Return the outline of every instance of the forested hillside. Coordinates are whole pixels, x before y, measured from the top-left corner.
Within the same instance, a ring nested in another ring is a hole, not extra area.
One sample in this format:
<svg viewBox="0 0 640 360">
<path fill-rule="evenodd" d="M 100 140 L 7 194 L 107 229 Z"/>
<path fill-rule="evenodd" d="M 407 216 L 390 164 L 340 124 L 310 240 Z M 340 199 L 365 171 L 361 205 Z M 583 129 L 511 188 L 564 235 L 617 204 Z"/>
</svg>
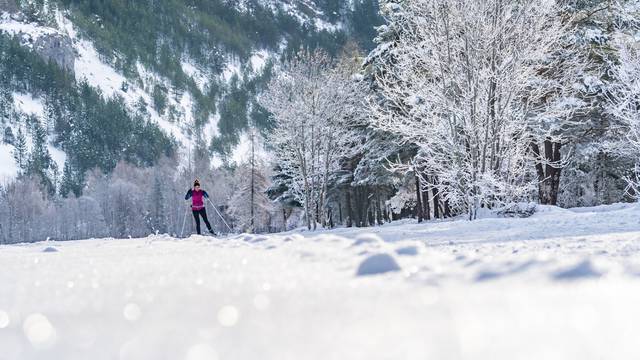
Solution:
<svg viewBox="0 0 640 360">
<path fill-rule="evenodd" d="M 142 117 L 160 124 L 184 146 L 197 143 L 204 144 L 209 152 L 224 160 L 232 153 L 242 132 L 250 121 L 263 129 L 268 127 L 267 115 L 255 102 L 255 97 L 270 75 L 273 64 L 302 47 L 321 47 L 334 54 L 349 40 L 357 41 L 363 48 L 372 47 L 373 26 L 379 24 L 376 2 L 369 0 L 349 4 L 341 1 L 294 2 L 280 1 L 99 1 L 20 1 L 6 0 L 0 32 L 7 43 L 12 38 L 24 48 L 23 56 L 32 57 L 29 61 L 51 60 L 64 67 L 71 83 L 81 84 L 85 81 L 105 98 L 125 107 L 128 117 Z M 76 108 L 62 102 L 50 81 L 44 82 L 48 88 L 37 87 L 24 78 L 15 78 L 4 86 L 6 92 L 28 93 L 47 105 L 55 115 L 77 112 Z M 62 42 L 60 53 L 71 60 L 60 61 L 53 51 L 38 51 L 37 42 L 52 42 Z M 75 165 L 79 172 L 95 167 L 96 162 L 81 162 Z M 0 65 L 12 67 L 8 54 Z M 55 135 L 66 141 L 67 135 L 56 130 Z M 52 68 L 44 75 L 55 76 L 56 69 Z M 26 87 L 33 87 L 37 93 L 33 95 Z M 42 57 L 31 56 L 28 49 Z M 48 119 L 53 123 L 60 120 Z"/>
</svg>

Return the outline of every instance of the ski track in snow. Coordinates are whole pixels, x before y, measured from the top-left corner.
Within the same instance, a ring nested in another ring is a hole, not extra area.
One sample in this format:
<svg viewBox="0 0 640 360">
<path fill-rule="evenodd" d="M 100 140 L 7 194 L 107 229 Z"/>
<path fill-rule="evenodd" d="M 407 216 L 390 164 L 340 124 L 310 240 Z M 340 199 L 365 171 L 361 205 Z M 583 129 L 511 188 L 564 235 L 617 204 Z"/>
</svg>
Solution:
<svg viewBox="0 0 640 360">
<path fill-rule="evenodd" d="M 637 357 L 637 320 L 640 316 L 640 205 L 617 205 L 569 210 L 543 207 L 541 212 L 528 219 L 484 219 L 473 222 L 458 220 L 419 224 L 403 221 L 375 228 L 310 232 L 301 230 L 273 235 L 235 235 L 222 239 L 194 236 L 184 240 L 163 236 L 124 240 L 104 239 L 0 246 L 0 359 L 14 359 L 472 359 L 629 359 Z"/>
</svg>

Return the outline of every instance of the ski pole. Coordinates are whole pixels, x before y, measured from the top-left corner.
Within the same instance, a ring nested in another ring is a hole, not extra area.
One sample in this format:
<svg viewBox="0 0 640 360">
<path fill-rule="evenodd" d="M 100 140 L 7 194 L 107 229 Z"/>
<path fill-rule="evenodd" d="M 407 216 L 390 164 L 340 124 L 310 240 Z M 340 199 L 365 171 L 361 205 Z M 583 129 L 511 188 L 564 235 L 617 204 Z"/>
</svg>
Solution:
<svg viewBox="0 0 640 360">
<path fill-rule="evenodd" d="M 232 232 L 232 230 L 231 228 L 221 214 L 216 207 L 211 201 L 208 197 L 207 199 L 214 209 L 223 222 L 229 230 L 229 232 Z"/>
<path fill-rule="evenodd" d="M 180 234 L 180 238 L 184 237 L 183 236 L 185 226 L 186 222 L 186 220 L 188 212 L 189 209 L 187 208 L 185 212 L 185 216 L 184 214 L 182 229 Z"/>
</svg>

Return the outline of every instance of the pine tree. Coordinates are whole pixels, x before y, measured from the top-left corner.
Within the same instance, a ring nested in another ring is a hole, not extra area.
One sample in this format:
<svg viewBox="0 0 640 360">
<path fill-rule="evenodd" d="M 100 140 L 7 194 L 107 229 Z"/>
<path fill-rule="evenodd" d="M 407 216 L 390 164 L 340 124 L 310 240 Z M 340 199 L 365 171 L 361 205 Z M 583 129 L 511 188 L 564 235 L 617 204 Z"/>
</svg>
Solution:
<svg viewBox="0 0 640 360">
<path fill-rule="evenodd" d="M 5 124 L 9 122 L 12 109 L 13 109 L 13 98 L 10 91 L 9 91 L 8 87 L 0 83 L 0 124 Z M 2 64 L 0 62 L 0 71 L 4 71 Z"/>
<path fill-rule="evenodd" d="M 13 156 L 17 166 L 19 170 L 19 175 L 23 174 L 27 171 L 29 154 L 28 153 L 26 138 L 21 128 L 19 128 L 16 140 L 14 145 Z"/>
<path fill-rule="evenodd" d="M 15 141 L 15 137 L 14 135 L 11 127 L 7 126 L 4 131 L 3 140 L 4 143 L 7 144 L 13 145 Z"/>
<path fill-rule="evenodd" d="M 45 102 L 45 119 L 46 131 L 49 133 L 53 132 L 56 128 L 57 124 L 61 123 L 62 115 L 60 109 L 55 102 L 48 98 Z"/>
<path fill-rule="evenodd" d="M 36 121 L 33 126 L 33 148 L 29 157 L 27 168 L 27 175 L 36 175 L 49 194 L 55 193 L 55 188 L 51 176 L 50 171 L 53 171 L 55 165 L 48 150 L 47 143 L 47 134 L 45 128 L 40 123 Z"/>
<path fill-rule="evenodd" d="M 62 180 L 61 178 L 59 193 L 62 197 L 69 197 L 72 193 L 78 198 L 82 193 L 83 178 L 80 176 L 78 171 L 74 168 L 70 159 L 68 158 L 65 162 L 63 169 Z"/>
</svg>

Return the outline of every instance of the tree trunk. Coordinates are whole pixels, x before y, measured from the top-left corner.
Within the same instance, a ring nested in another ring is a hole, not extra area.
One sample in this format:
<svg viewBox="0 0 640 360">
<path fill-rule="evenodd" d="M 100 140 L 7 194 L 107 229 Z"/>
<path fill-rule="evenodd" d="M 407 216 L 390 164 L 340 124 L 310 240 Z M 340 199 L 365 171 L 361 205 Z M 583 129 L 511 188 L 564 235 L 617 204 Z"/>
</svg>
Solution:
<svg viewBox="0 0 640 360">
<path fill-rule="evenodd" d="M 421 190 L 421 186 L 419 177 L 417 173 L 417 171 L 415 175 L 416 191 L 416 197 L 417 201 L 416 206 L 416 215 L 420 224 L 423 220 L 423 211 Z"/>
<path fill-rule="evenodd" d="M 389 209 L 387 205 L 386 204 L 386 200 L 383 209 L 384 222 L 388 223 L 389 222 L 391 221 L 389 213 Z"/>
<path fill-rule="evenodd" d="M 286 209 L 284 208 L 282 209 L 283 219 L 283 231 L 286 231 L 287 229 L 287 220 Z"/>
<path fill-rule="evenodd" d="M 451 213 L 450 209 L 449 202 L 450 201 L 446 200 L 444 202 L 444 218 L 448 218 L 451 217 Z"/>
<path fill-rule="evenodd" d="M 375 209 L 376 213 L 376 221 L 377 225 L 382 225 L 383 223 L 383 217 L 380 204 L 380 198 L 379 191 L 380 190 L 376 189 L 376 195 L 375 199 L 376 203 Z"/>
<path fill-rule="evenodd" d="M 538 177 L 539 203 L 546 205 L 557 205 L 558 196 L 561 172 L 560 164 L 561 160 L 561 143 L 544 140 L 544 153 L 541 153 L 538 144 L 532 142 L 530 146 L 531 150 L 537 159 L 536 166 L 536 170 Z"/>
<path fill-rule="evenodd" d="M 439 197 L 438 190 L 434 187 L 432 188 L 433 200 L 433 206 L 434 218 L 438 219 L 439 217 L 440 219 L 439 202 Z"/>
<path fill-rule="evenodd" d="M 353 225 L 353 211 L 351 197 L 352 188 L 348 186 L 346 193 L 346 198 L 345 200 L 347 209 L 347 213 L 346 226 L 348 227 L 352 227 Z"/>
<path fill-rule="evenodd" d="M 424 210 L 423 211 L 424 218 L 427 220 L 431 220 L 431 213 L 429 199 L 429 192 L 428 187 L 426 190 L 422 191 L 422 197 L 423 197 L 422 201 Z"/>
</svg>

